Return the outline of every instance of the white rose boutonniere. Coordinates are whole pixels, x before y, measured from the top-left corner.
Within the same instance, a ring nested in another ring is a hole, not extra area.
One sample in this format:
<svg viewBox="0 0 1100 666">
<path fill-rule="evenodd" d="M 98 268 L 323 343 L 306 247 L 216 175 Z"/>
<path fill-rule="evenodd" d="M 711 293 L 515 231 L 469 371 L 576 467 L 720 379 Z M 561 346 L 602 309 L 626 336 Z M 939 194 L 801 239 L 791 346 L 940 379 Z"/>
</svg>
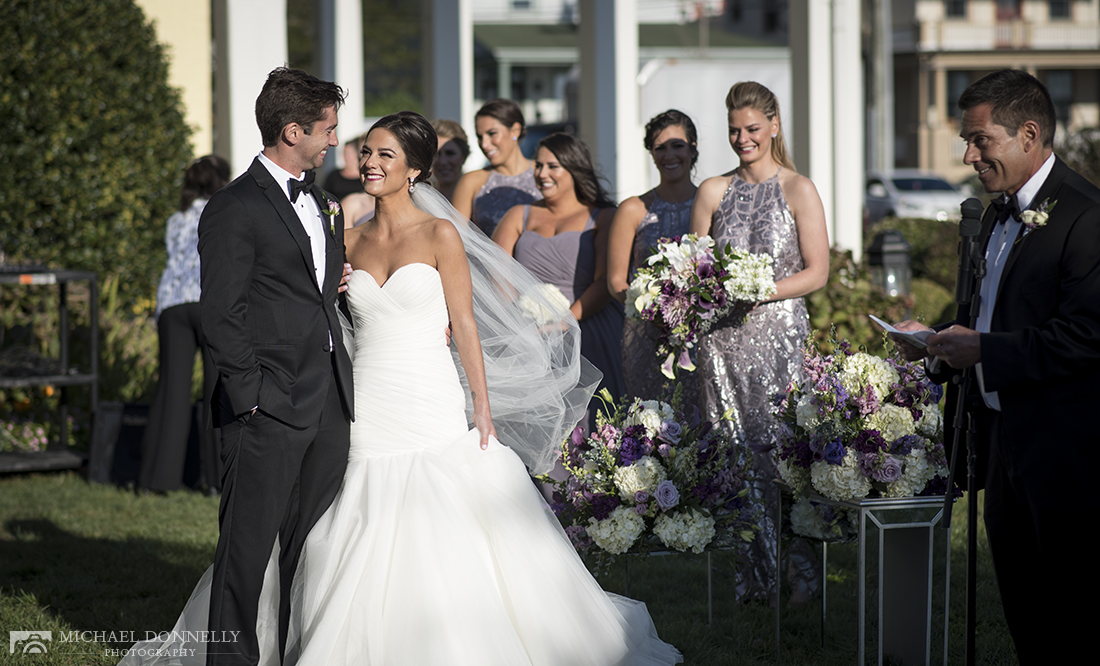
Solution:
<svg viewBox="0 0 1100 666">
<path fill-rule="evenodd" d="M 1046 225 L 1048 221 L 1049 215 L 1054 208 L 1057 202 L 1046 199 L 1035 208 L 1024 211 L 1020 214 L 1020 218 L 1025 227 L 1024 236 L 1033 231 Z"/>
</svg>

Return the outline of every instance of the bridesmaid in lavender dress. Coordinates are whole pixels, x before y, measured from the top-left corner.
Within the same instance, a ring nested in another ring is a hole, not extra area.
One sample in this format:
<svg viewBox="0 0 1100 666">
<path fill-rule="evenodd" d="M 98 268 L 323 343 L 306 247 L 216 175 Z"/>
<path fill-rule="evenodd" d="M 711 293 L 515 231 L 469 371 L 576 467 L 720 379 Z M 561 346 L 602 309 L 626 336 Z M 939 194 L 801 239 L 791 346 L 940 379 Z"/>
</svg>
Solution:
<svg viewBox="0 0 1100 666">
<path fill-rule="evenodd" d="M 647 123 L 644 144 L 660 174 L 660 184 L 644 194 L 628 198 L 619 207 L 612 222 L 608 253 L 608 284 L 612 297 L 624 303 L 626 291 L 637 268 L 644 265 L 661 238 L 680 236 L 690 232 L 690 213 L 697 189 L 690 175 L 698 158 L 696 129 L 690 117 L 677 110 L 669 110 L 654 117 Z M 640 320 L 627 318 L 623 331 L 622 358 L 626 395 L 649 400 L 661 397 L 674 386 L 660 371 L 660 361 L 656 354 L 657 328 Z M 682 406 L 699 404 L 698 373 L 681 371 L 677 379 L 683 387 Z"/>
<path fill-rule="evenodd" d="M 460 213 L 470 219 L 487 235 L 491 236 L 504 214 L 514 206 L 532 203 L 542 196 L 536 186 L 531 162 L 522 153 L 519 142 L 525 135 L 524 117 L 518 105 L 510 99 L 495 99 L 484 104 L 476 115 L 475 124 L 479 146 L 489 162 L 485 168 L 465 174 L 455 188 L 452 203 Z"/>
<path fill-rule="evenodd" d="M 581 324 L 581 354 L 604 374 L 600 388 L 607 388 L 617 400 L 623 393 L 621 350 L 623 306 L 609 296 L 606 278 L 607 238 L 616 207 L 599 183 L 587 149 L 581 141 L 565 133 L 555 133 L 540 141 L 535 164 L 535 179 L 544 200 L 528 205 L 517 206 L 505 213 L 492 239 L 543 282 L 557 287 L 571 304 L 571 311 Z M 593 427 L 596 399 L 589 410 L 588 431 Z"/>
<path fill-rule="evenodd" d="M 778 564 L 775 560 L 777 528 L 772 518 L 776 494 L 774 448 L 778 425 L 773 416 L 771 396 L 784 390 L 801 367 L 801 347 L 810 329 L 803 296 L 824 287 L 828 276 L 828 242 L 823 206 L 812 182 L 796 172 L 784 146 L 778 102 L 771 91 L 754 81 L 734 84 L 727 97 L 729 141 L 741 164 L 725 175 L 708 179 L 700 185 L 691 214 L 691 232 L 714 236 L 719 248 L 731 245 L 736 249 L 773 255 L 777 294 L 752 308 L 743 322 L 744 311 L 715 326 L 699 343 L 698 360 L 705 410 L 711 419 L 730 409 L 734 415 L 733 435 L 740 446 L 754 448 L 754 474 L 749 497 L 762 509 L 760 536 L 749 545 L 738 574 L 737 596 L 761 598 L 776 592 Z M 812 552 L 804 541 L 797 539 L 792 545 L 792 602 L 804 601 L 814 592 L 817 580 Z"/>
</svg>

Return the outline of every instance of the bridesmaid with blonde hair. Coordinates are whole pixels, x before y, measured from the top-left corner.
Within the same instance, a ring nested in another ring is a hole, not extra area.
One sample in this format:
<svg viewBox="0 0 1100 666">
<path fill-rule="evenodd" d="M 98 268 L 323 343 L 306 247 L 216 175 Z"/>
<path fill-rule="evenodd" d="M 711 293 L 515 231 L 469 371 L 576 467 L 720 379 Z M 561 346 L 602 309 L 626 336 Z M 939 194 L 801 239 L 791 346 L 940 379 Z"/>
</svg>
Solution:
<svg viewBox="0 0 1100 666">
<path fill-rule="evenodd" d="M 726 98 L 730 146 L 738 157 L 740 166 L 725 175 L 709 178 L 700 185 L 691 214 L 691 232 L 712 235 L 719 250 L 729 245 L 738 250 L 769 254 L 773 257 L 777 292 L 766 301 L 736 312 L 714 326 L 699 342 L 697 364 L 702 384 L 702 403 L 708 418 L 715 419 L 727 412 L 732 412 L 731 433 L 746 453 L 752 447 L 754 476 L 750 485 L 750 501 L 761 509 L 760 536 L 749 545 L 738 573 L 738 597 L 762 598 L 779 593 L 775 547 L 779 535 L 770 510 L 775 501 L 775 442 L 779 425 L 772 415 L 771 396 L 785 390 L 790 380 L 798 375 L 801 365 L 801 347 L 810 330 L 804 296 L 825 286 L 829 273 L 829 246 L 823 206 L 814 184 L 796 171 L 785 147 L 778 100 L 767 87 L 752 81 L 734 84 Z M 792 602 L 805 601 L 816 590 L 817 580 L 812 552 L 803 540 L 792 546 Z"/>
</svg>

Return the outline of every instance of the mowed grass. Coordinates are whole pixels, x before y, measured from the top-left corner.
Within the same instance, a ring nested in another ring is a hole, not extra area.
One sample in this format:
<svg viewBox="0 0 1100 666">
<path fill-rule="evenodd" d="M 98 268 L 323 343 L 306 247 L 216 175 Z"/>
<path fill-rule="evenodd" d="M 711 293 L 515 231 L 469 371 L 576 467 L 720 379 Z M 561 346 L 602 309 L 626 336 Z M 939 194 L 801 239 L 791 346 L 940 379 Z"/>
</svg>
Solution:
<svg viewBox="0 0 1100 666">
<path fill-rule="evenodd" d="M 87 483 L 75 473 L 0 476 L 0 637 L 11 631 L 48 630 L 56 633 L 48 656 L 12 655 L 0 648 L 0 664 L 115 664 L 119 659 L 107 651 L 129 647 L 131 637 L 170 629 L 199 577 L 212 561 L 217 537 L 217 500 L 186 492 L 140 497 L 119 488 Z M 628 595 L 647 603 L 660 635 L 683 651 L 686 664 L 725 666 L 763 664 L 850 665 L 856 663 L 857 557 L 854 543 L 828 547 L 828 614 L 822 639 L 820 598 L 796 607 L 785 607 L 778 654 L 774 609 L 755 603 L 744 604 L 733 601 L 733 555 L 722 551 L 712 554 L 713 622 L 708 624 L 706 555 L 681 554 L 620 560 L 598 579 L 607 591 Z M 1002 612 L 984 534 L 979 528 L 977 664 L 1017 664 Z M 965 608 L 965 504 L 957 503 L 953 516 L 949 663 L 963 664 Z M 58 642 L 61 631 L 107 632 L 101 641 Z M 866 663 L 874 663 L 874 647 L 869 645 Z M 940 663 L 940 651 L 932 663 Z"/>
</svg>

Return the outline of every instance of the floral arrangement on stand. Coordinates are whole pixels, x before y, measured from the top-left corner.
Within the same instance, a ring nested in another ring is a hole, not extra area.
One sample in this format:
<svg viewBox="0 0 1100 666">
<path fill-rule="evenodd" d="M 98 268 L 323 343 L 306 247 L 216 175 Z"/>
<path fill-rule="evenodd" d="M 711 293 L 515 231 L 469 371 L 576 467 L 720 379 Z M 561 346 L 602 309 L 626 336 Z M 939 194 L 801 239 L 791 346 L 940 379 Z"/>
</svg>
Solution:
<svg viewBox="0 0 1100 666">
<path fill-rule="evenodd" d="M 743 306 L 761 301 L 775 293 L 774 271 L 770 255 L 737 251 L 728 246 L 722 251 L 715 251 L 715 243 L 711 236 L 688 235 L 662 239 L 645 266 L 639 267 L 626 293 L 626 314 L 652 323 L 660 330 L 656 352 L 664 375 L 673 380 L 677 368 L 690 371 L 696 369 L 689 353 L 701 336 L 717 321 L 731 313 L 739 304 Z"/>
<path fill-rule="evenodd" d="M 600 397 L 614 410 L 609 414 L 599 412 L 596 431 L 586 437 L 579 427 L 562 446 L 562 462 L 569 475 L 565 481 L 542 480 L 554 485 L 552 508 L 578 551 L 595 551 L 597 555 L 648 552 L 667 549 L 700 553 L 706 549 L 751 540 L 756 528 L 743 501 L 746 494 L 746 461 L 737 457 L 728 437 L 710 421 L 703 420 L 697 407 L 692 405 L 688 414 L 676 408 L 682 391 L 677 387 L 672 403 L 625 399 L 615 406 L 605 388 Z"/>
<path fill-rule="evenodd" d="M 833 354 L 822 355 L 814 342 L 804 349 L 801 381 L 792 381 L 786 392 L 776 397 L 776 413 L 782 427 L 778 443 L 778 473 L 805 505 L 792 507 L 792 527 L 800 534 L 819 537 L 818 530 L 837 535 L 845 527 L 809 504 L 811 492 L 839 502 L 872 497 L 898 498 L 919 495 L 943 495 L 946 491 L 947 468 L 943 443 L 943 417 L 938 405 L 943 388 L 926 379 L 922 365 L 891 357 L 885 359 L 860 351 L 853 351 L 847 341 L 841 341 Z M 826 522 L 825 527 L 815 523 L 811 511 Z"/>
</svg>

